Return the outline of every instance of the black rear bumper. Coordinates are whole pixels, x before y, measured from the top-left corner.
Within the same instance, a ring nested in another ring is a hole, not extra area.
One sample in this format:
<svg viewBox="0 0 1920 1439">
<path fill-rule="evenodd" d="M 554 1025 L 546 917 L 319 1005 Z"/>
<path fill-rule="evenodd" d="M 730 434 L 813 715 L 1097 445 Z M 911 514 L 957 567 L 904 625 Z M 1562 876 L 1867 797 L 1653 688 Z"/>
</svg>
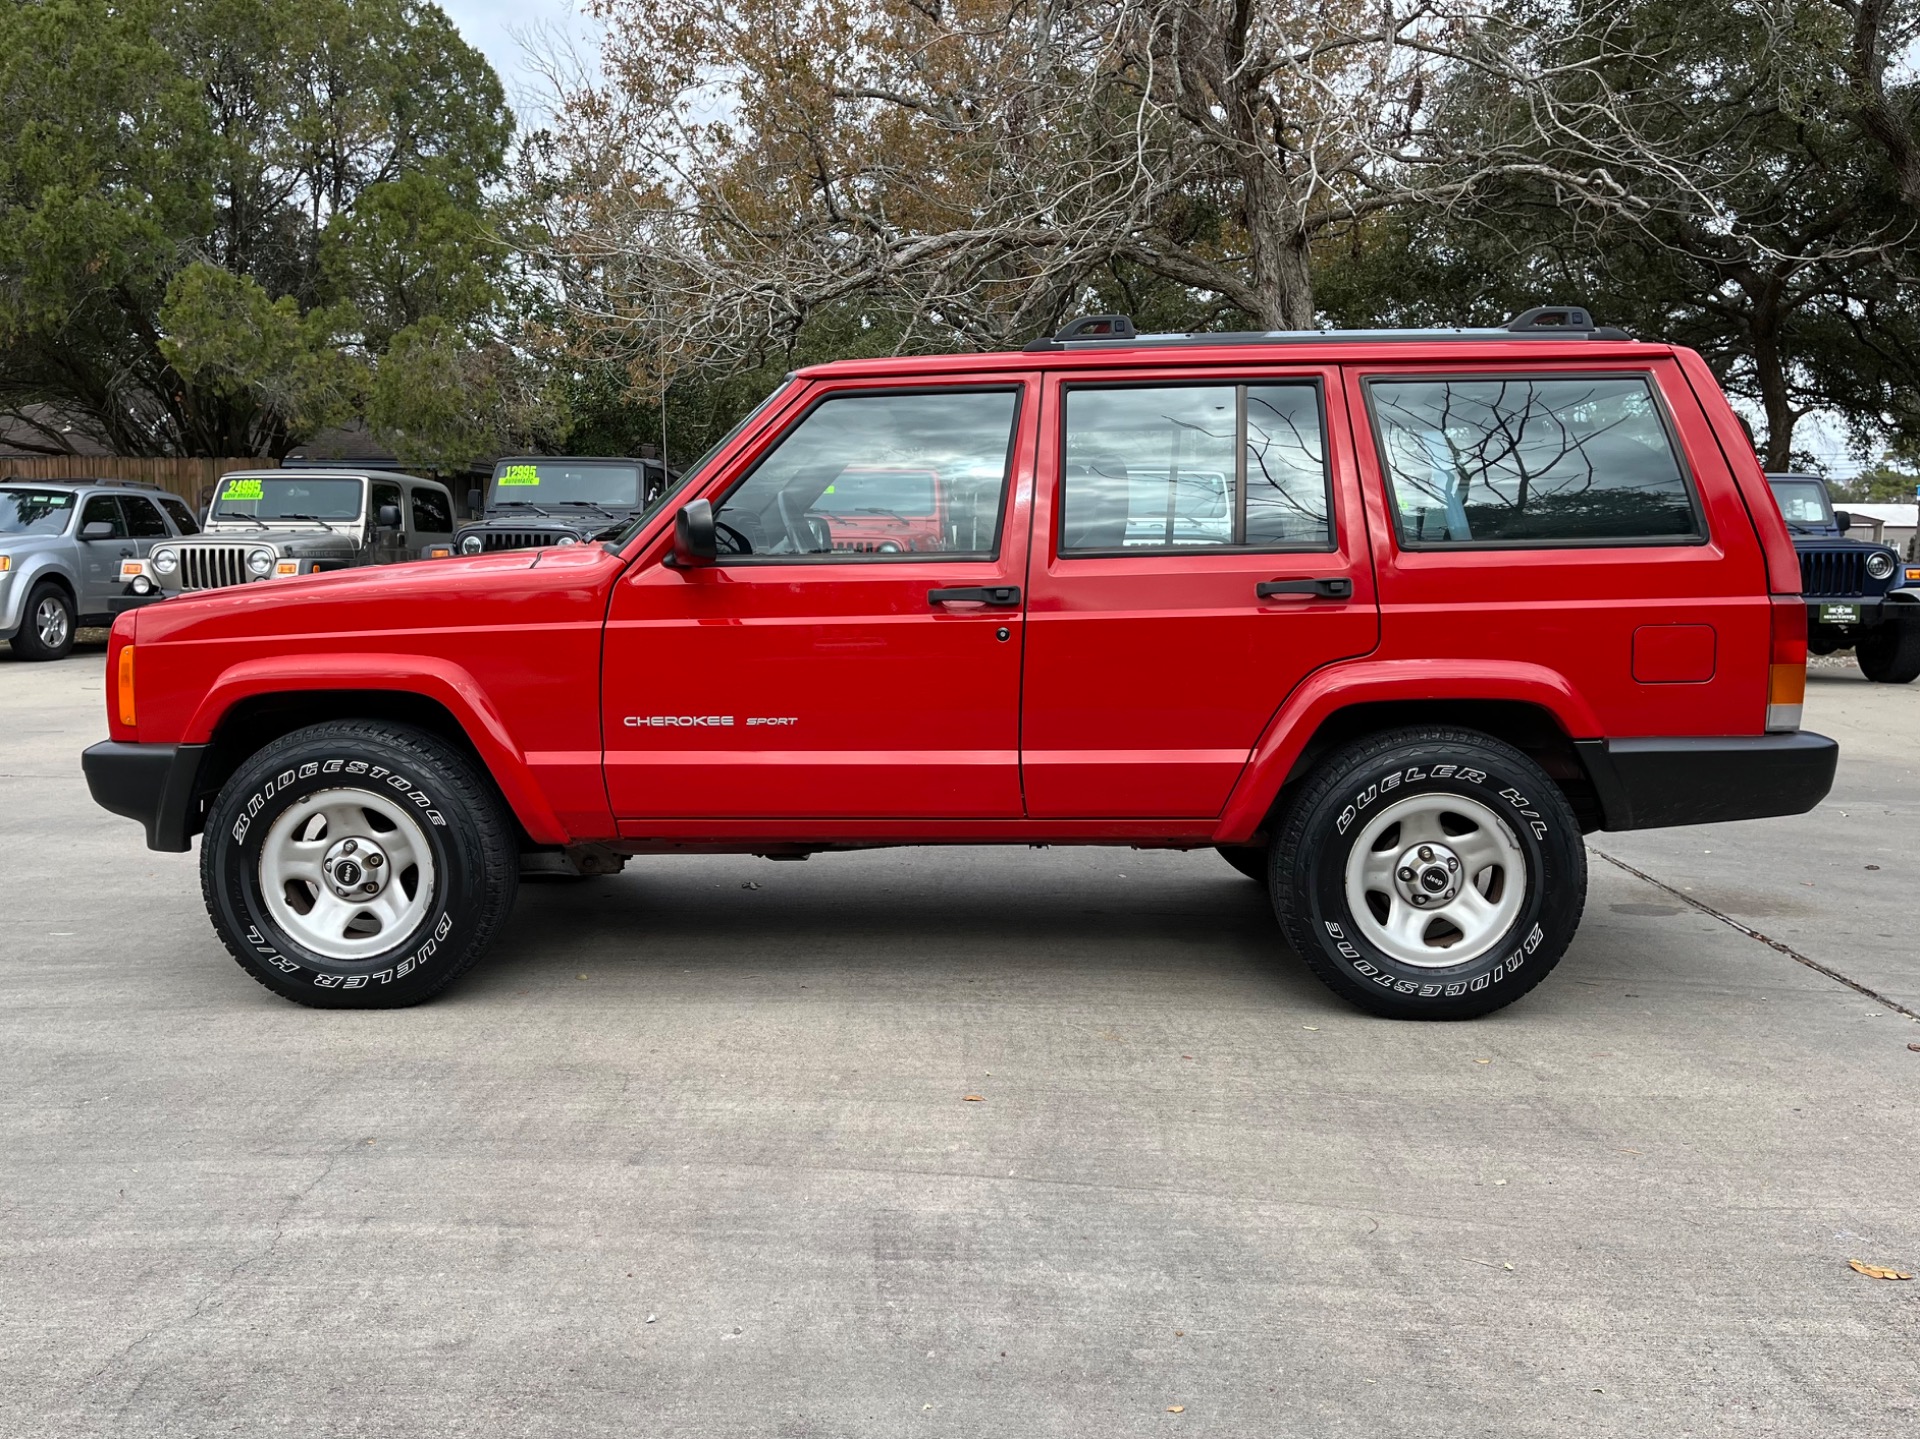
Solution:
<svg viewBox="0 0 1920 1439">
<path fill-rule="evenodd" d="M 113 813 L 138 820 L 146 827 L 148 848 L 160 851 L 185 853 L 202 824 L 198 779 L 207 745 L 139 744 L 109 741 L 90 746 L 82 755 L 82 765 L 94 802 Z"/>
<path fill-rule="evenodd" d="M 1603 809 L 1603 830 L 1629 830 L 1794 815 L 1812 810 L 1831 791 L 1839 750 L 1832 738 L 1806 732 L 1746 737 L 1642 738 L 1575 742 Z"/>
</svg>

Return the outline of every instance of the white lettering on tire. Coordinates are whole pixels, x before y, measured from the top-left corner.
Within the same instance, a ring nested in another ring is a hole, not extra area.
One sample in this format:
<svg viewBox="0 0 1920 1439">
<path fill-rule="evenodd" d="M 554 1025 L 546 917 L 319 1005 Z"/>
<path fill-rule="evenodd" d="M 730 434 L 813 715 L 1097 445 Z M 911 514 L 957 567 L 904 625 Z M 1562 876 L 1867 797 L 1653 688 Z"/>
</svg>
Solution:
<svg viewBox="0 0 1920 1439">
<path fill-rule="evenodd" d="M 387 786 L 404 795 L 434 826 L 445 828 L 445 817 L 428 794 L 407 777 L 384 766 L 372 766 L 364 760 L 329 759 L 323 762 L 304 762 L 297 771 L 287 769 L 266 782 L 245 803 L 231 830 L 235 845 L 244 843 L 253 819 L 258 816 L 270 798 L 301 779 L 333 774 L 364 775 L 370 780 L 384 779 Z M 451 913 L 443 910 L 427 938 L 412 953 L 388 968 L 363 974 L 346 975 L 313 973 L 315 987 L 356 989 L 405 977 L 425 965 L 443 944 L 454 926 Z M 285 973 L 297 974 L 307 966 L 280 953 L 255 926 L 247 927 L 247 941 L 266 963 Z"/>
</svg>

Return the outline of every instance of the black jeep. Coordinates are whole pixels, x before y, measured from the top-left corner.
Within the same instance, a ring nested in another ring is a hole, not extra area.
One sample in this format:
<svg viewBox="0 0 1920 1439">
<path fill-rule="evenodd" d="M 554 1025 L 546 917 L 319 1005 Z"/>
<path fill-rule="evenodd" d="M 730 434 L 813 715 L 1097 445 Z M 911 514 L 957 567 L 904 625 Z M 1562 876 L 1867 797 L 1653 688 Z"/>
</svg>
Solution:
<svg viewBox="0 0 1920 1439">
<path fill-rule="evenodd" d="M 665 490 L 670 475 L 658 460 L 617 457 L 511 456 L 496 461 L 482 504 L 479 491 L 469 492 L 469 507 L 482 517 L 459 528 L 453 539 L 453 551 L 464 554 L 581 543 L 639 514 Z"/>
<path fill-rule="evenodd" d="M 1809 649 L 1820 656 L 1851 647 L 1866 678 L 1877 682 L 1908 683 L 1920 676 L 1920 589 L 1904 588 L 1901 556 L 1890 546 L 1846 538 L 1852 517 L 1834 509 L 1824 480 L 1801 474 L 1769 474 L 1768 479 L 1793 538 L 1800 564 L 1803 594 L 1808 604 Z"/>
</svg>

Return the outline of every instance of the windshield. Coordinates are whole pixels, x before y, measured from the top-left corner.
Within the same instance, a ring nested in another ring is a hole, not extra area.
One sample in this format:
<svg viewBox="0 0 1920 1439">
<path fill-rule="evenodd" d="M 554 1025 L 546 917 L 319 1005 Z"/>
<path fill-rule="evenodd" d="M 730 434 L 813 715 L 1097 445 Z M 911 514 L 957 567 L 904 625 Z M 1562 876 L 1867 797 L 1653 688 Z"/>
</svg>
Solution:
<svg viewBox="0 0 1920 1439">
<path fill-rule="evenodd" d="M 629 509 L 641 504 L 642 466 L 631 463 L 599 463 L 570 460 L 516 460 L 496 466 L 490 503 L 495 506 L 590 506 Z"/>
<path fill-rule="evenodd" d="M 1829 526 L 1835 523 L 1823 484 L 1813 480 L 1773 479 L 1770 483 L 1784 519 L 1791 525 Z"/>
<path fill-rule="evenodd" d="M 25 490 L 0 490 L 0 534 L 31 535 L 57 535 L 64 532 L 74 507 L 74 497 L 72 493 Z"/>
<path fill-rule="evenodd" d="M 327 478 L 304 476 L 295 479 L 276 476 L 230 476 L 223 482 L 209 509 L 210 520 L 251 519 L 255 520 L 306 519 L 329 521 L 354 521 L 360 517 L 364 481 L 352 478 Z"/>
<path fill-rule="evenodd" d="M 794 381 L 790 373 L 779 385 L 668 486 L 649 500 L 644 510 L 629 521 L 599 537 L 616 547 L 622 546 L 634 536 L 650 517 L 659 512 L 667 502 L 698 480 L 717 455 L 745 430 L 752 421 L 772 406 Z"/>
<path fill-rule="evenodd" d="M 935 514 L 935 474 L 927 470 L 891 470 L 850 468 L 840 473 L 811 507 L 816 512 L 844 516 L 875 512 L 903 516 L 929 516 Z"/>
</svg>

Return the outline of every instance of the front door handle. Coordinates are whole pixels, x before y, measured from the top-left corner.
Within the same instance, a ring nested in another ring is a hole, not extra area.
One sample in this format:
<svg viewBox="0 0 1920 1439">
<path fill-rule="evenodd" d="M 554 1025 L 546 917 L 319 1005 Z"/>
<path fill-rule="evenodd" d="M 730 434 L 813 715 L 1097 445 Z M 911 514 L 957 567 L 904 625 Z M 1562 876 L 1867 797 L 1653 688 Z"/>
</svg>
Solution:
<svg viewBox="0 0 1920 1439">
<path fill-rule="evenodd" d="M 1019 606 L 1022 591 L 1016 586 L 996 586 L 992 587 L 962 587 L 929 590 L 928 599 L 929 604 L 942 604 L 950 602 L 971 602 L 1000 607 Z"/>
<path fill-rule="evenodd" d="M 1256 585 L 1256 597 L 1263 599 L 1284 595 L 1304 595 L 1312 598 L 1345 599 L 1351 598 L 1353 591 L 1353 581 L 1346 577 L 1261 582 Z"/>
</svg>

